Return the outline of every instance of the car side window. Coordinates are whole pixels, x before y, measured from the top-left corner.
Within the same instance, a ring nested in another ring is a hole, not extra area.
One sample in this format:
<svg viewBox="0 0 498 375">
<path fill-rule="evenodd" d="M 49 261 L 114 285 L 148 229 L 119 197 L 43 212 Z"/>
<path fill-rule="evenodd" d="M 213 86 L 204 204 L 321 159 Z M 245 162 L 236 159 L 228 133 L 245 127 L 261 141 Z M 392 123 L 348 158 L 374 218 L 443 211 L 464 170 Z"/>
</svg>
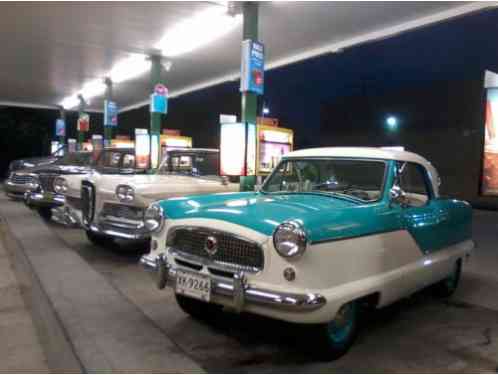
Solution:
<svg viewBox="0 0 498 375">
<path fill-rule="evenodd" d="M 398 162 L 399 184 L 401 188 L 406 194 L 406 198 L 408 206 L 419 207 L 423 206 L 428 202 L 431 197 L 431 192 L 427 183 L 427 174 L 425 168 L 421 165 L 415 163 L 405 162 Z"/>
<path fill-rule="evenodd" d="M 126 154 L 123 156 L 122 167 L 123 168 L 127 169 L 130 168 L 134 168 L 135 166 L 135 155 L 133 154 Z"/>
</svg>

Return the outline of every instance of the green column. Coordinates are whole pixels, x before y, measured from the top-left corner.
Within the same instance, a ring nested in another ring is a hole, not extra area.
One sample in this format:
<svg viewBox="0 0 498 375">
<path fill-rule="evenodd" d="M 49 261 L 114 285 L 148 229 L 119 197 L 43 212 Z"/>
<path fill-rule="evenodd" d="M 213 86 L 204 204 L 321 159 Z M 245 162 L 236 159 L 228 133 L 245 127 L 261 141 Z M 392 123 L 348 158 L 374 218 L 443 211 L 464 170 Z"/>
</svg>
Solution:
<svg viewBox="0 0 498 375">
<path fill-rule="evenodd" d="M 77 132 L 77 137 L 78 141 L 77 148 L 78 150 L 82 150 L 82 145 L 85 139 L 84 134 L 84 132 L 78 131 Z M 84 113 L 85 109 L 86 103 L 82 95 L 79 95 L 78 98 L 80 100 L 79 109 L 79 116 L 80 116 Z"/>
<path fill-rule="evenodd" d="M 258 40 L 258 3 L 254 2 L 243 2 L 243 33 L 242 40 L 250 39 L 255 41 Z M 242 122 L 248 122 L 256 125 L 257 109 L 257 96 L 255 93 L 247 92 L 243 92 L 241 96 L 241 114 Z M 240 181 L 240 191 L 246 191 L 253 190 L 256 183 L 256 176 L 241 176 Z"/>
<path fill-rule="evenodd" d="M 151 147 L 151 151 L 156 147 L 159 151 L 157 157 L 158 155 L 158 160 L 153 160 L 153 156 L 151 152 L 151 156 L 150 164 L 151 170 L 154 165 L 158 166 L 160 162 L 160 144 L 161 122 L 161 113 L 150 113 L 150 127 Z M 152 93 L 156 84 L 162 83 L 161 80 L 162 65 L 161 64 L 161 56 L 157 55 L 153 55 L 150 57 L 151 63 L 150 78 L 151 88 L 150 92 Z"/>
<path fill-rule="evenodd" d="M 106 86 L 105 99 L 107 101 L 112 101 L 113 92 L 113 88 L 111 79 L 106 77 L 104 81 Z M 110 126 L 105 126 L 105 118 L 104 121 L 104 145 L 106 146 L 110 146 L 112 138 L 112 127 Z M 105 112 L 105 107 L 104 109 L 104 114 Z"/>
<path fill-rule="evenodd" d="M 65 114 L 65 110 L 64 107 L 60 106 L 59 107 L 59 118 L 62 119 L 65 123 L 66 118 Z M 65 136 L 59 136 L 59 141 L 60 145 L 64 145 L 65 143 Z"/>
</svg>

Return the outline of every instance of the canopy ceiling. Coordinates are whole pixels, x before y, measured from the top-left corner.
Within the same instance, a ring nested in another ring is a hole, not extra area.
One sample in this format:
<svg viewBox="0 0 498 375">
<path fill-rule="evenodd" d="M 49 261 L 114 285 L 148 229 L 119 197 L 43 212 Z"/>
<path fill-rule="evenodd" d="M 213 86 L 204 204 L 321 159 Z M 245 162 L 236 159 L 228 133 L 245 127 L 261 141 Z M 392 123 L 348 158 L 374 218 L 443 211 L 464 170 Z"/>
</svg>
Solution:
<svg viewBox="0 0 498 375">
<path fill-rule="evenodd" d="M 0 6 L 0 41 L 2 48 L 0 63 L 0 104 L 51 107 L 61 102 L 64 98 L 78 93 L 86 82 L 104 78 L 117 63 L 130 56 L 150 54 L 165 35 L 179 24 L 206 10 L 223 7 L 217 2 L 160 2 L 28 3 L 2 2 Z M 391 36 L 401 32 L 485 8 L 496 4 L 475 2 L 314 2 L 262 2 L 260 6 L 260 40 L 265 44 L 267 68 L 270 69 L 324 53 L 333 52 L 372 40 Z M 173 66 L 164 76 L 166 84 L 173 96 L 229 80 L 237 79 L 240 61 L 241 23 L 238 22 L 217 39 L 167 59 Z M 149 93 L 149 74 L 145 72 L 132 79 L 114 84 L 114 97 L 121 108 L 128 109 L 143 104 Z M 90 99 L 90 108 L 96 110 L 102 109 L 102 94 Z"/>
</svg>

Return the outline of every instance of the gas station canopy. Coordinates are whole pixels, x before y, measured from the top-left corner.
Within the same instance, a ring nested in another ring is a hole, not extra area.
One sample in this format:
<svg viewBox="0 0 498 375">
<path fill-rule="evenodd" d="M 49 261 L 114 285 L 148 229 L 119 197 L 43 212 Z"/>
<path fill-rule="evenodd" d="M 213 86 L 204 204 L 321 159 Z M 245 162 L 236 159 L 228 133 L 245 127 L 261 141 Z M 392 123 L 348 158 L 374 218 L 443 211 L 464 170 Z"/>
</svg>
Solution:
<svg viewBox="0 0 498 375">
<path fill-rule="evenodd" d="M 228 15 L 229 4 L 225 2 L 199 2 L 137 3 L 123 2 L 73 3 L 59 2 L 55 3 L 0 3 L 0 42 L 3 50 L 0 62 L 0 104 L 36 107 L 53 107 L 62 103 L 68 110 L 77 107 L 75 99 L 80 92 L 89 103 L 89 109 L 101 111 L 105 86 L 102 79 L 110 76 L 114 85 L 114 98 L 124 110 L 142 105 L 150 92 L 148 55 L 161 53 L 164 57 L 163 65 L 170 69 L 163 76 L 172 97 L 239 77 L 242 17 L 235 6 Z M 270 69 L 325 53 L 338 52 L 346 48 L 496 5 L 492 3 L 466 2 L 373 2 L 336 3 L 312 2 L 264 2 L 260 4 L 259 21 L 260 39 L 266 46 L 266 68 Z"/>
</svg>

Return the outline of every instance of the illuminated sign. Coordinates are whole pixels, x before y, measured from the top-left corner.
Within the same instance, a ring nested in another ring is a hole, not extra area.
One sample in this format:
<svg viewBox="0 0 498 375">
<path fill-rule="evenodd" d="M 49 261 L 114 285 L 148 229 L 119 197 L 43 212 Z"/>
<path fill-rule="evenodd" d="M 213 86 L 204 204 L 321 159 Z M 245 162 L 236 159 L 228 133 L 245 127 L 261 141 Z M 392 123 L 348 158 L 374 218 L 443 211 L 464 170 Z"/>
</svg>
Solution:
<svg viewBox="0 0 498 375">
<path fill-rule="evenodd" d="M 150 138 L 147 129 L 135 129 L 135 149 L 136 167 L 139 169 L 147 169 L 149 165 L 150 149 Z"/>
<path fill-rule="evenodd" d="M 88 132 L 89 130 L 89 123 L 90 119 L 89 114 L 85 113 L 81 113 L 77 121 L 77 130 L 80 132 Z"/>
<path fill-rule="evenodd" d="M 259 134 L 260 138 L 260 140 L 267 142 L 284 143 L 292 143 L 292 134 L 286 132 L 275 130 L 261 130 Z"/>
<path fill-rule="evenodd" d="M 68 140 L 68 151 L 69 153 L 76 152 L 76 139 L 71 138 L 69 139 Z"/>
<path fill-rule="evenodd" d="M 161 84 L 157 84 L 154 88 L 154 92 L 150 97 L 150 113 L 157 113 L 166 114 L 168 110 L 168 91 L 165 86 Z"/>
<path fill-rule="evenodd" d="M 60 118 L 56 120 L 56 136 L 64 137 L 66 134 L 65 120 Z"/>
<path fill-rule="evenodd" d="M 485 195 L 498 195 L 498 88 L 488 88 L 486 91 L 485 126 L 484 152 L 483 159 L 483 169 L 481 185 L 481 193 Z"/>
<path fill-rule="evenodd" d="M 118 108 L 116 103 L 112 101 L 105 100 L 104 103 L 104 126 L 107 127 L 116 127 L 118 124 Z"/>
<path fill-rule="evenodd" d="M 154 169 L 158 167 L 159 161 L 159 150 L 160 152 L 159 145 L 159 135 L 155 134 L 151 135 L 151 144 L 150 148 L 151 158 L 151 167 Z"/>
<path fill-rule="evenodd" d="M 220 143 L 220 165 L 221 175 L 230 176 L 242 176 L 255 175 L 256 165 L 256 126 L 253 124 L 239 123 L 229 124 L 221 124 Z"/>
<path fill-rule="evenodd" d="M 244 40 L 242 43 L 241 79 L 240 92 L 252 92 L 261 95 L 264 93 L 264 47 L 262 43 L 250 40 Z"/>
</svg>

